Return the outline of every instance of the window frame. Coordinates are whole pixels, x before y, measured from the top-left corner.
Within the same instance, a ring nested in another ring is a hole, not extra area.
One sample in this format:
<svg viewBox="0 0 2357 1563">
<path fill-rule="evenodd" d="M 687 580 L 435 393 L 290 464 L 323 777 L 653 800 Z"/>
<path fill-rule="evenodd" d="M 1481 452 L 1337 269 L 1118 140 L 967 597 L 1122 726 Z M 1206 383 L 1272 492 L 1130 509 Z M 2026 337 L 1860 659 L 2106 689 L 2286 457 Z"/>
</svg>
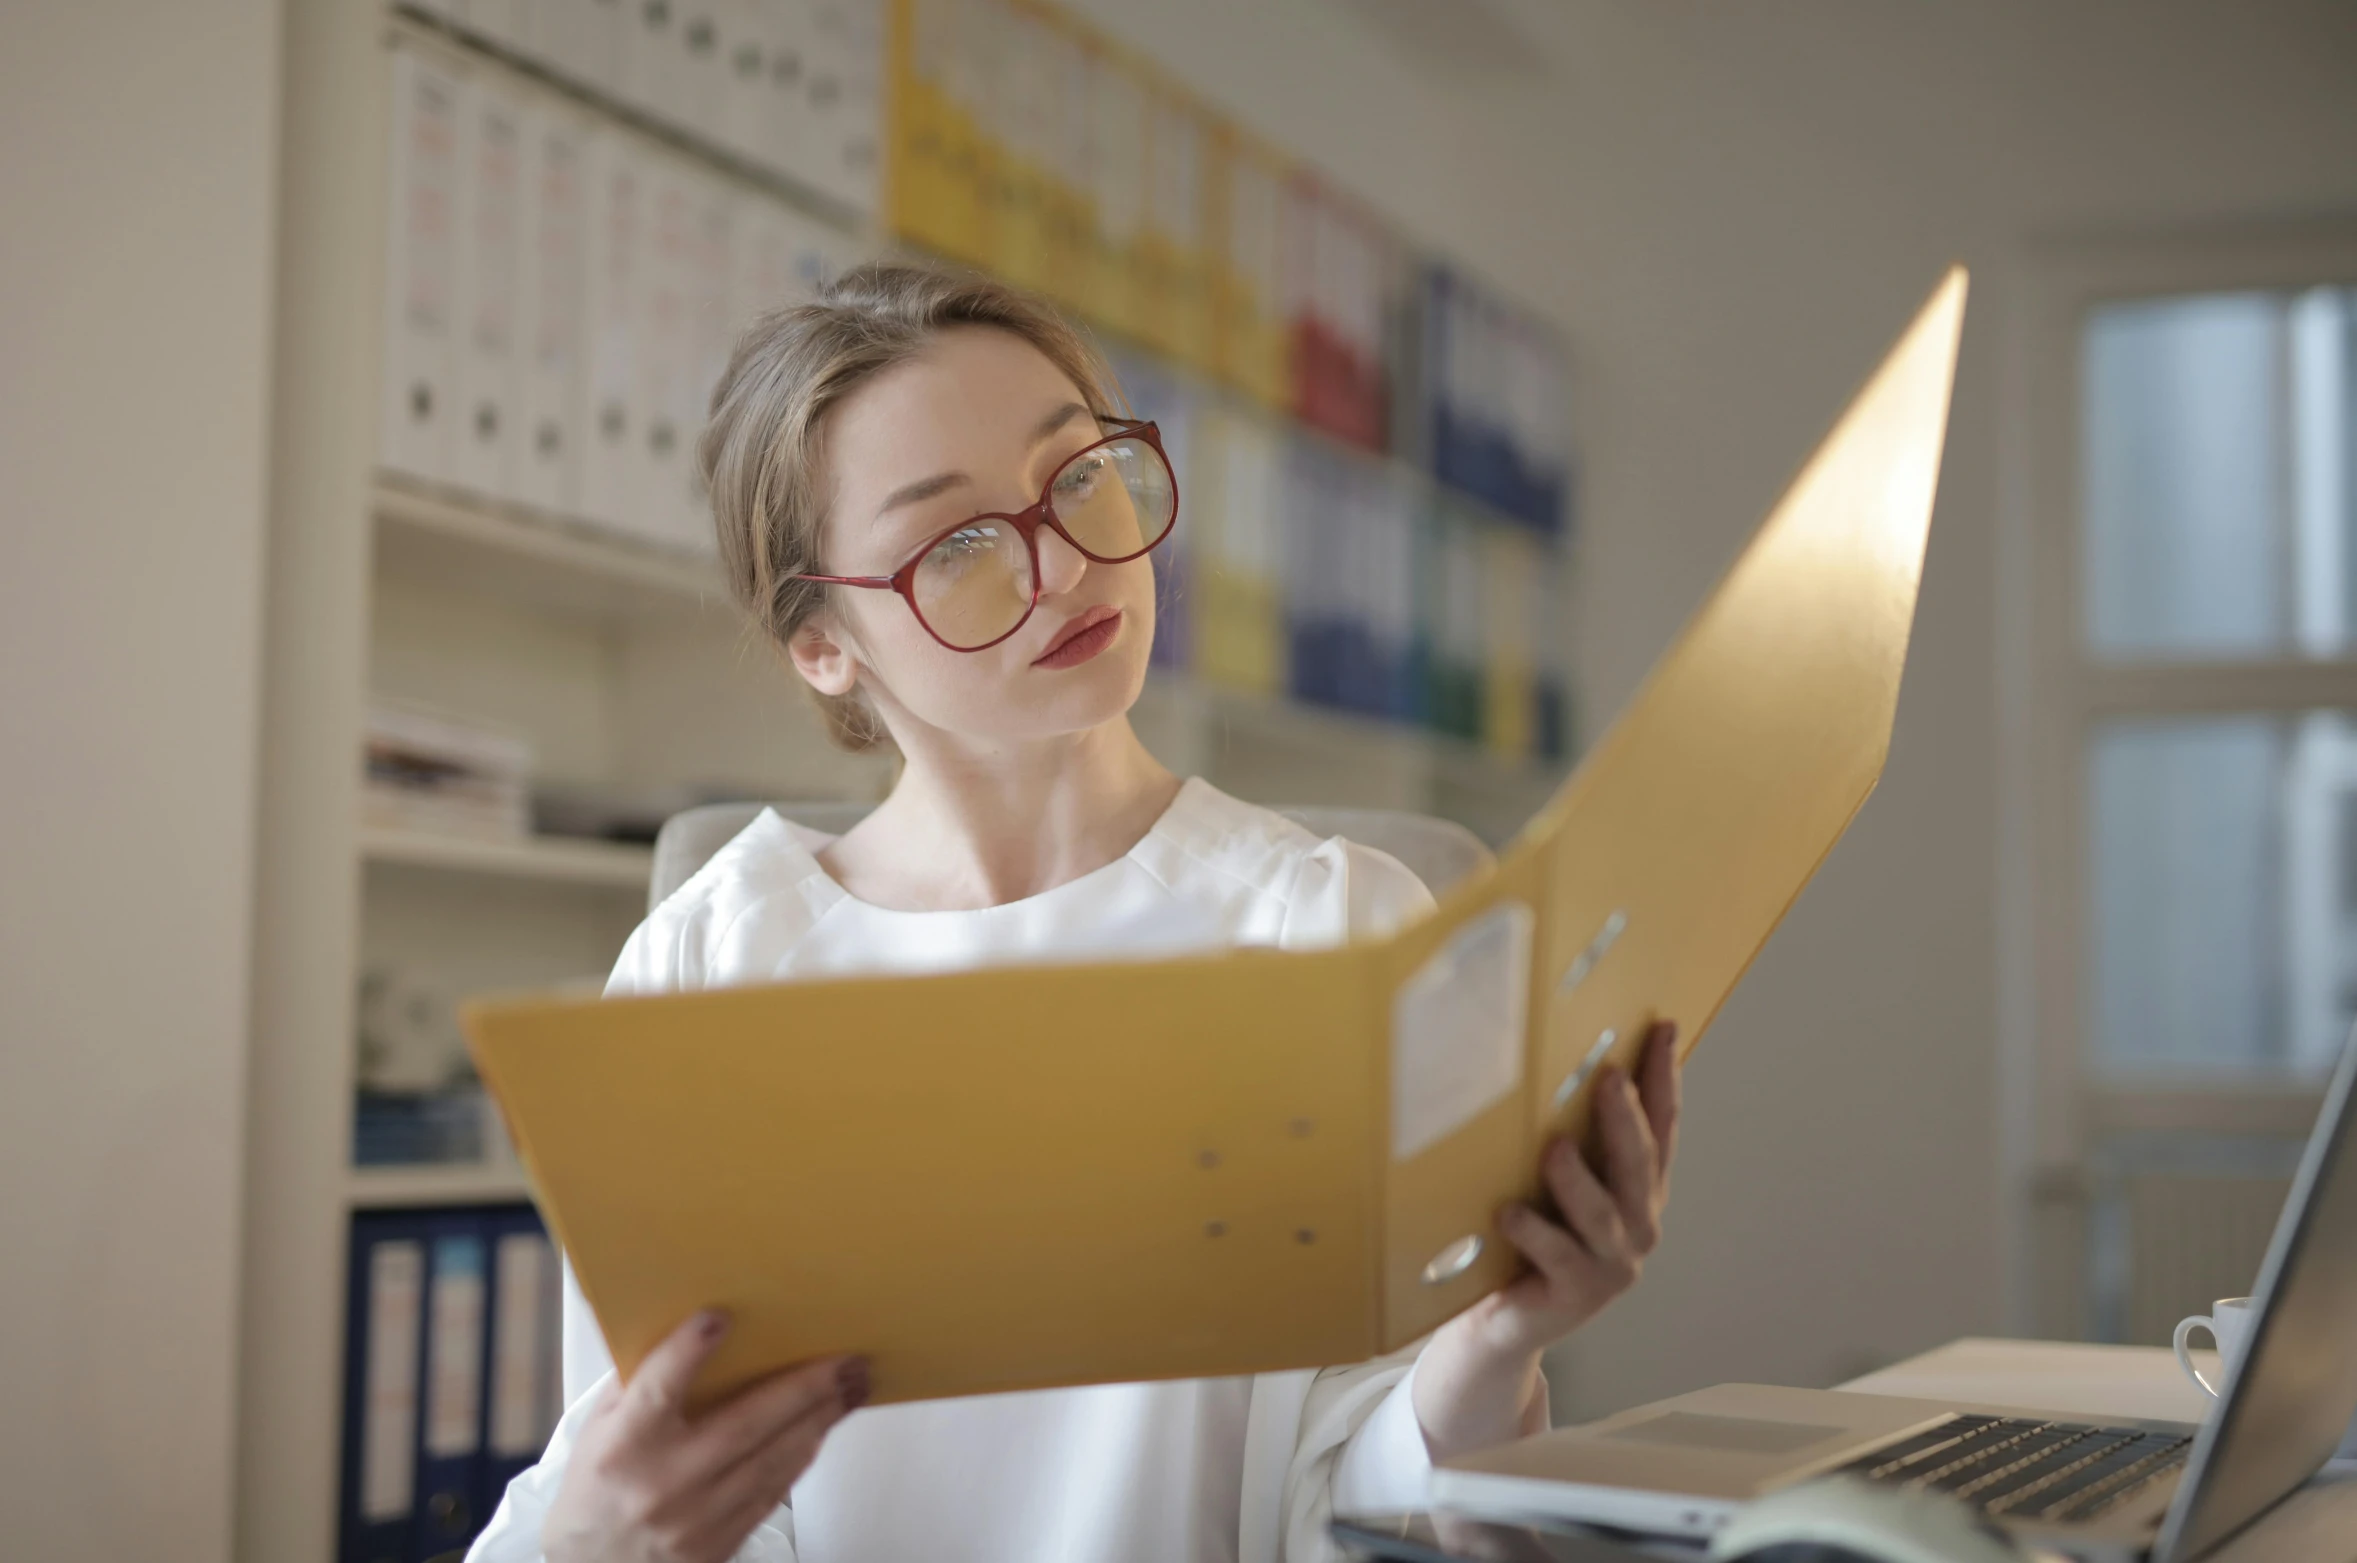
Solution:
<svg viewBox="0 0 2357 1563">
<path fill-rule="evenodd" d="M 2321 1100 L 2322 1083 L 2130 1084 L 2106 1082 L 2086 1069 L 2086 741 L 2095 724 L 2113 716 L 2299 712 L 2330 707 L 2357 713 L 2357 647 L 2335 657 L 2101 663 L 2088 652 L 2083 614 L 2081 480 L 2082 343 L 2089 314 L 2100 305 L 2175 295 L 2357 284 L 2357 217 L 2221 229 L 2072 236 L 2030 244 L 2003 370 L 2010 416 L 2001 421 L 1996 648 L 2000 730 L 1998 912 L 2000 1166 L 2004 1171 L 2008 1325 L 2025 1333 L 2075 1338 L 2089 1315 L 2083 1290 L 2089 1152 L 2104 1138 L 2126 1132 L 2303 1136 Z"/>
</svg>

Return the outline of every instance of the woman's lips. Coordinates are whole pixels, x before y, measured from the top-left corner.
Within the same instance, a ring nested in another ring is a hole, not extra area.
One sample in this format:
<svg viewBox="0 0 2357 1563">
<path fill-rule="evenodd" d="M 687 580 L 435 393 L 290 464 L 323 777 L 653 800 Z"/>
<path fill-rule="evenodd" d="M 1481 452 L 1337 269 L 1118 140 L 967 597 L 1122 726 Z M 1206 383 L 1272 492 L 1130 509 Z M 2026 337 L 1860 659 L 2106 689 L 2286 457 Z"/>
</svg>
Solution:
<svg viewBox="0 0 2357 1563">
<path fill-rule="evenodd" d="M 1104 605 L 1085 610 L 1061 631 L 1046 653 L 1035 659 L 1034 666 L 1055 669 L 1074 667 L 1092 659 L 1113 644 L 1121 629 L 1121 611 Z"/>
</svg>

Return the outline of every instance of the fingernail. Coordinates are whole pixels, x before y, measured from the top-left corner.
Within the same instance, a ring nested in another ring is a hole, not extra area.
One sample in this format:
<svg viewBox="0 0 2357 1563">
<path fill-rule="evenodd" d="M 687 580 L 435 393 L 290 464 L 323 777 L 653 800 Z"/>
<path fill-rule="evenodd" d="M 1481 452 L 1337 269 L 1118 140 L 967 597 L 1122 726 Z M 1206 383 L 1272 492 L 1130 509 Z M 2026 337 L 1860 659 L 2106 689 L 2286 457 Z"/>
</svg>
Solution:
<svg viewBox="0 0 2357 1563">
<path fill-rule="evenodd" d="M 715 1339 L 725 1332 L 728 1324 L 728 1316 L 721 1310 L 707 1309 L 698 1316 L 696 1326 L 698 1335 L 705 1340 Z"/>
<path fill-rule="evenodd" d="M 857 1409 L 866 1403 L 872 1391 L 869 1363 L 863 1358 L 855 1357 L 844 1360 L 839 1366 L 837 1374 L 839 1398 L 846 1412 Z"/>
</svg>

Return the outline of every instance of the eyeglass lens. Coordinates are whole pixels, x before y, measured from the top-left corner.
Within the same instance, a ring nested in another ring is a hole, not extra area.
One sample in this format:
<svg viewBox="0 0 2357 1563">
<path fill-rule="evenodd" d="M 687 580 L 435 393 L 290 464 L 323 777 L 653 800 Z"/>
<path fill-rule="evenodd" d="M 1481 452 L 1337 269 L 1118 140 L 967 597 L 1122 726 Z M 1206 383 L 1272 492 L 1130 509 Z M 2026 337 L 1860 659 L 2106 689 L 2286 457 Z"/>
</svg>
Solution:
<svg viewBox="0 0 2357 1563">
<path fill-rule="evenodd" d="M 1086 449 L 1059 468 L 1048 484 L 1047 501 L 1057 521 L 1091 559 L 1112 564 L 1137 557 L 1162 540 L 1175 520 L 1175 486 L 1170 470 L 1156 448 L 1141 438 L 1123 437 Z M 919 563 L 913 579 L 915 605 L 931 632 L 955 648 L 979 648 L 1001 638 L 1019 624 L 1033 602 L 1032 558 L 1017 527 L 1004 520 L 980 518 L 940 539 Z"/>
</svg>

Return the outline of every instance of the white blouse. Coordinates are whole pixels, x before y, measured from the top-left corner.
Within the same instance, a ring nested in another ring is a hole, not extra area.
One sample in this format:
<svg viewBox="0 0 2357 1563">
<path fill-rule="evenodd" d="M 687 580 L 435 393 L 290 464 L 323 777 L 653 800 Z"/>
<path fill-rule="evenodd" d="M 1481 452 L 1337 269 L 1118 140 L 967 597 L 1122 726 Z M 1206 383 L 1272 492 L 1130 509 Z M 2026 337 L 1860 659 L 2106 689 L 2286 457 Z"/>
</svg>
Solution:
<svg viewBox="0 0 2357 1563">
<path fill-rule="evenodd" d="M 1431 1467 L 1410 1400 L 1413 1350 L 1374 1363 L 1234 1379 L 1108 1385 L 865 1408 L 838 1424 L 788 1499 L 739 1551 L 737 1563 L 897 1563 L 916 1558 L 988 1562 L 1298 1563 L 1331 1555 L 1324 1527 L 1332 1512 L 1420 1508 Z M 1143 839 L 1120 860 L 1033 897 L 977 911 L 907 912 L 875 907 L 851 897 L 814 858 L 830 838 L 765 812 L 647 918 L 627 943 L 607 992 L 643 993 L 851 972 L 927 972 L 1050 957 L 1179 953 L 1232 944 L 1310 948 L 1389 929 L 1433 905 L 1425 886 L 1395 858 L 1337 838 L 1321 842 L 1290 821 L 1191 778 Z M 597 1327 L 568 1271 L 564 1337 L 565 1414 L 540 1462 L 514 1481 L 469 1557 L 475 1563 L 520 1563 L 540 1557 L 540 1530 L 593 1392 L 614 1369 Z"/>
</svg>

